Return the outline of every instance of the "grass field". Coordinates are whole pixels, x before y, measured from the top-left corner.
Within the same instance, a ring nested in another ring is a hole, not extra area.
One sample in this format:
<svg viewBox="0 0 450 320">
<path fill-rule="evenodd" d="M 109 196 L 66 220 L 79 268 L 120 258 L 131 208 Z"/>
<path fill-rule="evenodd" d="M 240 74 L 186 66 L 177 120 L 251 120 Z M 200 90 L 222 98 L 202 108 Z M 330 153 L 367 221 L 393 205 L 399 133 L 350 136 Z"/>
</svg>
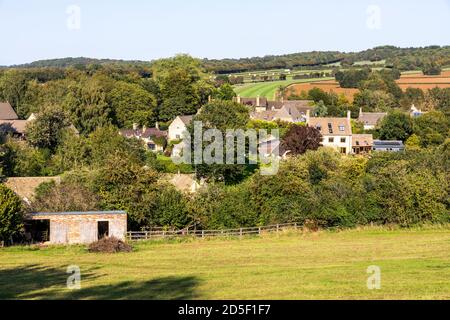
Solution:
<svg viewBox="0 0 450 320">
<path fill-rule="evenodd" d="M 275 94 L 281 85 L 286 86 L 298 83 L 309 83 L 321 81 L 331 80 L 334 78 L 320 78 L 318 79 L 308 79 L 290 80 L 280 81 L 266 82 L 247 84 L 240 86 L 235 86 L 235 92 L 242 97 L 248 97 L 248 98 L 260 96 L 261 97 L 265 97 L 271 100 L 275 99 Z"/>
<path fill-rule="evenodd" d="M 450 226 L 407 230 L 373 228 L 335 232 L 303 233 L 293 231 L 256 238 L 152 242 L 136 244 L 134 253 L 112 255 L 87 253 L 83 246 L 38 248 L 17 247 L 0 249 L 0 299 L 7 299 L 450 299 Z M 74 264 L 81 268 L 81 290 L 66 289 L 66 267 Z M 381 267 L 381 290 L 371 290 L 367 288 L 367 268 L 372 265 Z"/>
</svg>

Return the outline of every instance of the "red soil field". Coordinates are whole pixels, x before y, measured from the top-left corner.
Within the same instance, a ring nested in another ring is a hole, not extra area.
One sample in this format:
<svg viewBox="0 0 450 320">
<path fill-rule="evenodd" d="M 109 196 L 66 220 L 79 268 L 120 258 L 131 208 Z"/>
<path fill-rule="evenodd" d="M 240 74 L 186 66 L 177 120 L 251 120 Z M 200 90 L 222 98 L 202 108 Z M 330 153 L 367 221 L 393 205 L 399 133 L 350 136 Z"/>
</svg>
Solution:
<svg viewBox="0 0 450 320">
<path fill-rule="evenodd" d="M 425 90 L 431 89 L 435 87 L 444 88 L 450 88 L 450 71 L 444 71 L 440 76 L 425 76 L 421 73 L 417 73 L 404 75 L 398 80 L 396 82 L 402 90 L 406 90 L 409 87 Z M 332 80 L 318 82 L 294 84 L 288 87 L 296 94 L 301 94 L 302 90 L 306 92 L 314 88 L 319 88 L 329 93 L 332 92 L 339 94 L 343 93 L 351 103 L 353 101 L 354 95 L 360 90 L 351 88 L 341 88 L 337 82 Z"/>
</svg>

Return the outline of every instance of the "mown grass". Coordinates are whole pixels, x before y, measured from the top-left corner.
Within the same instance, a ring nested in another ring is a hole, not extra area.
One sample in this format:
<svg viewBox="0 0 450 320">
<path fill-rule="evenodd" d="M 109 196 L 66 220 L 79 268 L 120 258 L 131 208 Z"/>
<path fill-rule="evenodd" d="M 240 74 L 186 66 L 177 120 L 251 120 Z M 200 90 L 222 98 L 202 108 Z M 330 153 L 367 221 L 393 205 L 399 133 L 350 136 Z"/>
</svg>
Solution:
<svg viewBox="0 0 450 320">
<path fill-rule="evenodd" d="M 247 84 L 240 86 L 235 86 L 235 92 L 242 97 L 253 98 L 258 96 L 262 97 L 266 97 L 268 99 L 273 100 L 275 99 L 275 95 L 278 90 L 280 86 L 288 86 L 292 84 L 299 83 L 306 83 L 322 81 L 331 80 L 334 78 L 319 78 L 317 79 L 310 79 L 288 80 L 283 81 L 263 82 L 257 83 Z"/>
<path fill-rule="evenodd" d="M 243 239 L 181 240 L 136 243 L 134 252 L 126 254 L 89 254 L 83 246 L 37 248 L 28 246 L 0 249 L 0 299 L 7 299 L 450 299 L 450 226 L 409 229 L 366 228 L 344 231 L 332 231 L 313 233 L 287 232 Z M 74 264 L 81 268 L 82 290 L 70 290 L 66 288 L 66 267 Z M 368 290 L 366 283 L 368 276 L 366 269 L 373 264 L 381 268 L 381 290 Z"/>
</svg>

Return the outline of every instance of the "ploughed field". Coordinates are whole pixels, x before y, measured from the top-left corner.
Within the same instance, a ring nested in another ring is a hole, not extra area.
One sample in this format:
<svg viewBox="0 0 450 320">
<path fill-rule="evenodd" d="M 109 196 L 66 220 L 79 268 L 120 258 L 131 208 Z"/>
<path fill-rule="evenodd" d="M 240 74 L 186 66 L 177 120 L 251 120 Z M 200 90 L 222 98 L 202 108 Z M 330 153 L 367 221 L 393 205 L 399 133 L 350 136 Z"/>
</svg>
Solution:
<svg viewBox="0 0 450 320">
<path fill-rule="evenodd" d="M 396 81 L 400 88 L 404 91 L 408 88 L 419 88 L 425 91 L 426 90 L 436 87 L 443 88 L 450 88 L 450 71 L 447 70 L 442 72 L 440 76 L 426 76 L 421 73 L 407 73 L 402 75 L 400 79 Z M 292 84 L 288 87 L 294 94 L 300 94 L 304 91 L 307 92 L 316 87 L 328 92 L 333 92 L 337 94 L 344 94 L 349 101 L 353 102 L 354 94 L 360 91 L 358 89 L 348 88 L 341 88 L 338 82 L 332 80 L 327 81 L 309 82 Z"/>
<path fill-rule="evenodd" d="M 89 254 L 84 246 L 54 247 L 41 248 L 33 247 L 16 247 L 0 249 L 0 299 L 7 299 L 450 299 L 450 226 L 406 229 L 365 228 L 338 232 L 322 231 L 317 233 L 293 231 L 240 239 L 169 240 L 157 242 L 134 243 L 134 252 L 115 254 Z M 79 266 L 81 273 L 81 289 L 71 290 L 67 288 L 67 269 L 69 265 Z M 380 267 L 380 289 L 368 290 L 367 281 L 370 276 L 367 272 L 369 266 Z"/>
</svg>

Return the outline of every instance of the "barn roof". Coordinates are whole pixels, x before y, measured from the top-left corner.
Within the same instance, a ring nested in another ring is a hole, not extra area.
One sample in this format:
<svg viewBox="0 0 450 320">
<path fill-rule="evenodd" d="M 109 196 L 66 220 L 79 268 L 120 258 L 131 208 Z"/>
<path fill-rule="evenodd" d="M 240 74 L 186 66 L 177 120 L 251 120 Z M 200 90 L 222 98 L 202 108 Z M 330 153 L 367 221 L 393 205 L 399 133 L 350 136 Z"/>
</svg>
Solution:
<svg viewBox="0 0 450 320">
<path fill-rule="evenodd" d="M 126 214 L 128 213 L 125 211 L 86 211 L 84 212 L 43 212 L 31 213 L 29 214 L 33 217 L 40 216 L 55 216 L 74 215 L 111 215 L 115 214 L 119 215 Z"/>
<path fill-rule="evenodd" d="M 0 120 L 17 120 L 18 118 L 18 117 L 16 113 L 10 104 L 11 103 L 5 102 L 0 102 Z"/>
</svg>

